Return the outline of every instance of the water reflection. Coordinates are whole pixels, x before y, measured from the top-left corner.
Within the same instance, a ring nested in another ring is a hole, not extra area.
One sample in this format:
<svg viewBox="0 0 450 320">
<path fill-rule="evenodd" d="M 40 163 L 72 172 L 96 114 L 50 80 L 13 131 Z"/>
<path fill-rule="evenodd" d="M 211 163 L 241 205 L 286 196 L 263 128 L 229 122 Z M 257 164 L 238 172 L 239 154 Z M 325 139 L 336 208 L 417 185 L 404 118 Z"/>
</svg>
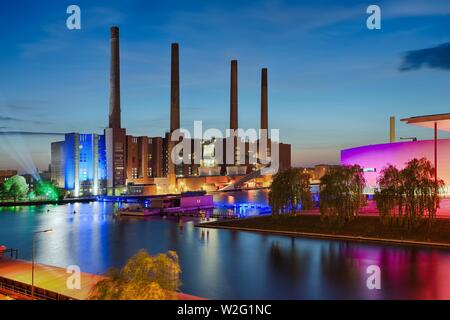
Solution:
<svg viewBox="0 0 450 320">
<path fill-rule="evenodd" d="M 276 236 L 263 234 L 193 227 L 199 220 L 191 217 L 143 218 L 116 217 L 113 213 L 116 207 L 113 203 L 94 202 L 96 203 L 49 206 L 0 208 L 0 243 L 19 249 L 20 258 L 31 259 L 31 232 L 51 227 L 55 232 L 37 237 L 37 261 L 64 267 L 76 263 L 85 272 L 101 273 L 113 266 L 120 266 L 139 249 L 143 248 L 154 254 L 171 250 L 178 251 L 182 268 L 183 291 L 208 298 L 239 299 L 386 299 L 439 299 L 450 298 L 450 252 L 444 250 L 369 244 Z M 382 273 L 382 290 L 368 290 L 366 285 L 367 275 L 366 270 L 369 265 L 379 265 Z M 263 192 L 255 192 L 246 198 L 244 193 L 227 193 L 219 196 L 227 202 L 240 203 L 261 200 L 268 195 Z"/>
<path fill-rule="evenodd" d="M 214 198 L 215 206 L 214 213 L 221 215 L 244 217 L 271 213 L 271 209 L 268 205 L 268 190 L 264 189 L 265 190 L 252 190 L 236 192 L 226 192 L 214 194 Z"/>
<path fill-rule="evenodd" d="M 281 245 L 279 241 L 273 241 L 270 248 L 268 261 L 272 273 L 278 273 L 282 277 L 286 277 L 289 281 L 293 281 L 294 284 L 299 282 L 304 274 L 306 274 L 308 269 L 309 252 L 298 250 L 297 252 L 295 239 L 293 237 L 289 243 L 286 243 L 286 246 Z"/>
</svg>

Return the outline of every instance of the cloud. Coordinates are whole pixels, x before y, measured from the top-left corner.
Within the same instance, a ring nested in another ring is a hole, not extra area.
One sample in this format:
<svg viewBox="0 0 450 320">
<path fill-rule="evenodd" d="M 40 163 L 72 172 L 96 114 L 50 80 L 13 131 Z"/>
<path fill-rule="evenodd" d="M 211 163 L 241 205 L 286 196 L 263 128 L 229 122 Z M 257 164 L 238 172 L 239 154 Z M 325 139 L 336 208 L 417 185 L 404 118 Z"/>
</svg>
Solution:
<svg viewBox="0 0 450 320">
<path fill-rule="evenodd" d="M 27 58 L 34 58 L 41 55 L 46 55 L 54 52 L 61 51 L 66 48 L 66 44 L 58 39 L 47 38 L 39 41 L 40 42 L 29 43 L 25 43 L 21 45 L 22 53 L 22 57 Z"/>
<path fill-rule="evenodd" d="M 90 10 L 88 17 L 96 17 L 90 20 L 86 23 L 92 27 L 108 27 L 112 25 L 119 25 L 125 22 L 125 14 L 123 9 L 114 9 L 110 7 L 95 7 Z"/>
<path fill-rule="evenodd" d="M 26 136 L 59 136 L 64 135 L 64 133 L 54 132 L 41 132 L 23 131 L 0 131 L 0 136 L 15 136 L 19 135 Z"/>
<path fill-rule="evenodd" d="M 399 68 L 400 71 L 406 71 L 417 70 L 423 67 L 429 67 L 427 68 L 437 69 L 450 70 L 450 42 L 445 43 L 435 47 L 417 50 L 409 51 L 404 54 L 402 62 Z"/>
<path fill-rule="evenodd" d="M 46 121 L 32 120 L 22 119 L 14 117 L 6 116 L 0 116 L 0 121 L 7 122 L 26 122 L 36 124 L 51 124 L 51 122 Z"/>
<path fill-rule="evenodd" d="M 17 118 L 6 116 L 0 116 L 0 121 L 24 121 L 22 120 Z"/>
<path fill-rule="evenodd" d="M 324 28 L 329 28 L 341 23 L 350 22 L 363 23 L 367 17 L 366 9 L 371 2 L 359 1 L 311 1 L 311 3 L 300 1 L 263 0 L 256 3 L 250 2 L 237 6 L 225 7 L 221 5 L 216 6 L 214 1 L 198 10 L 188 10 L 176 11 L 165 20 L 166 24 L 160 26 L 161 30 L 176 35 L 188 32 L 201 33 L 205 28 L 219 32 L 232 28 L 258 29 L 265 28 L 279 38 L 280 32 L 296 37 L 302 32 L 320 31 Z M 450 2 L 446 0 L 380 0 L 379 4 L 381 8 L 383 19 L 409 18 L 433 16 L 445 16 L 450 14 Z M 326 6 L 321 2 L 329 2 Z M 269 34 L 264 34 L 266 40 Z"/>
<path fill-rule="evenodd" d="M 8 100 L 5 102 L 1 102 L 0 105 L 0 110 L 2 110 L 17 111 L 18 109 L 22 110 L 27 111 L 46 108 L 47 107 L 51 104 L 51 102 L 47 100 L 29 99 L 16 99 L 14 100 Z"/>
<path fill-rule="evenodd" d="M 69 31 L 71 35 L 81 34 L 78 32 L 72 32 L 66 28 L 65 15 L 59 17 L 53 21 L 41 26 L 40 35 L 38 39 L 20 44 L 21 54 L 21 58 L 30 59 L 46 56 L 65 51 L 74 50 L 78 48 L 73 36 L 69 36 Z M 100 29 L 104 30 L 111 25 L 119 25 L 124 23 L 125 19 L 125 14 L 123 9 L 115 9 L 108 7 L 95 7 L 85 9 L 81 5 L 81 30 L 85 29 Z"/>
<path fill-rule="evenodd" d="M 402 0 L 400 1 L 387 1 L 381 4 L 382 13 L 383 17 L 388 18 L 414 17 L 429 16 L 442 16 L 450 14 L 450 3 L 446 0 L 436 0 L 432 1 L 426 0 Z"/>
</svg>

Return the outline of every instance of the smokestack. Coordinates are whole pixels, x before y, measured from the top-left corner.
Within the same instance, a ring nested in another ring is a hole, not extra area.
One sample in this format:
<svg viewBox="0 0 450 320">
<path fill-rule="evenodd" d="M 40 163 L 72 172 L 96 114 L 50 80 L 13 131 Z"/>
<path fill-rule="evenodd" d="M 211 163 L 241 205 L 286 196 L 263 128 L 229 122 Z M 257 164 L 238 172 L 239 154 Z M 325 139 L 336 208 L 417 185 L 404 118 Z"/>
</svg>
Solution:
<svg viewBox="0 0 450 320">
<path fill-rule="evenodd" d="M 394 143 L 395 141 L 395 118 L 396 117 L 392 116 L 390 118 L 390 143 Z"/>
<path fill-rule="evenodd" d="M 267 72 L 267 68 L 262 68 L 261 73 L 261 119 L 260 128 L 268 130 L 268 91 Z"/>
<path fill-rule="evenodd" d="M 119 29 L 116 25 L 110 28 L 110 99 L 109 122 L 109 128 L 120 128 L 121 126 L 120 94 L 120 72 L 119 49 Z"/>
<path fill-rule="evenodd" d="M 231 77 L 230 98 L 230 129 L 238 130 L 238 99 L 237 94 L 238 96 L 237 81 L 237 60 L 232 60 L 231 63 Z"/>
<path fill-rule="evenodd" d="M 170 120 L 170 132 L 180 128 L 180 107 L 179 84 L 179 48 L 178 43 L 172 43 L 171 48 L 171 97 Z"/>
</svg>

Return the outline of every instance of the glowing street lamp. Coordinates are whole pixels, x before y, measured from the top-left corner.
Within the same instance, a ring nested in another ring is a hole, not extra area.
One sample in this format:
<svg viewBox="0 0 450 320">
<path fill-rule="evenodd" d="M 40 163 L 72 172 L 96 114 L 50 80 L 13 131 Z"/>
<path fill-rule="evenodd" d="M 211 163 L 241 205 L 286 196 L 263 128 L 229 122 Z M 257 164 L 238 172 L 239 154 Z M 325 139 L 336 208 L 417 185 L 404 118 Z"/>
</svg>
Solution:
<svg viewBox="0 0 450 320">
<path fill-rule="evenodd" d="M 31 299 L 34 300 L 34 291 L 35 287 L 34 286 L 34 278 L 35 252 L 35 237 L 37 234 L 44 233 L 48 233 L 54 231 L 51 229 L 48 229 L 44 230 L 33 232 L 32 241 L 32 280 Z"/>
</svg>

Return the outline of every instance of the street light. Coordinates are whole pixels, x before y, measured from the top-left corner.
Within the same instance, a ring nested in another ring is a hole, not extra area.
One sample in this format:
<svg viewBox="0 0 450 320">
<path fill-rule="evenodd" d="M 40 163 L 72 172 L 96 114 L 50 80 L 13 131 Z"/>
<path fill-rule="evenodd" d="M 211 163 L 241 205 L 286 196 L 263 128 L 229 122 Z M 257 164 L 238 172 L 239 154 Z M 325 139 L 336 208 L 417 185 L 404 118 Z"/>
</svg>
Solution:
<svg viewBox="0 0 450 320">
<path fill-rule="evenodd" d="M 44 230 L 33 232 L 32 241 L 32 284 L 31 295 L 31 299 L 34 300 L 34 288 L 35 290 L 34 283 L 34 272 L 35 248 L 35 237 L 37 234 L 44 233 L 48 233 L 54 231 L 51 229 L 47 229 L 45 230 Z"/>
</svg>

